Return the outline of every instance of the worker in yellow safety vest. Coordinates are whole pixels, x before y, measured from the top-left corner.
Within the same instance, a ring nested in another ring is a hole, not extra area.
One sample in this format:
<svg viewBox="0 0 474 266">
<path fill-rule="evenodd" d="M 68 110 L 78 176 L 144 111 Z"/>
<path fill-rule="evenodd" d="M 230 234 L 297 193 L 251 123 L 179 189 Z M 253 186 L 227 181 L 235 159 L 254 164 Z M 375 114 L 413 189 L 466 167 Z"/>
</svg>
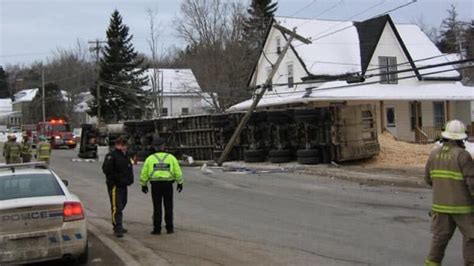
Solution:
<svg viewBox="0 0 474 266">
<path fill-rule="evenodd" d="M 441 147 L 435 149 L 430 155 L 425 170 L 425 181 L 433 188 L 432 221 L 431 228 L 433 235 L 430 252 L 428 256 L 425 260 L 425 266 L 434 266 L 441 265 L 445 252 L 447 246 L 457 227 L 463 236 L 463 252 L 465 265 L 474 266 L 474 190 L 473 183 L 474 173 L 468 173 L 468 170 L 473 162 L 470 154 L 465 150 L 464 141 L 467 137 L 465 124 L 457 120 L 453 120 L 448 122 L 445 129 L 442 133 L 443 143 Z"/>
<path fill-rule="evenodd" d="M 162 202 L 164 206 L 165 219 L 167 234 L 171 234 L 174 233 L 173 215 L 173 183 L 177 181 L 177 190 L 179 194 L 183 188 L 183 179 L 181 169 L 177 159 L 171 154 L 166 151 L 165 144 L 165 140 L 157 137 L 155 137 L 152 145 L 157 152 L 149 156 L 145 161 L 141 172 L 140 181 L 143 193 L 148 193 L 148 182 L 150 182 L 153 205 L 153 224 L 154 228 L 151 234 L 157 235 L 161 234 L 162 216 Z"/>
<path fill-rule="evenodd" d="M 46 137 L 45 136 L 41 136 L 40 139 L 40 141 L 37 146 L 37 160 L 39 161 L 43 161 L 49 164 L 51 152 L 51 144 L 48 142 Z"/>
<path fill-rule="evenodd" d="M 5 142 L 4 148 L 4 152 L 5 160 L 7 164 L 21 163 L 21 146 L 20 144 L 16 142 L 17 138 L 15 134 L 12 134 L 8 136 L 8 140 L 6 144 Z"/>
</svg>

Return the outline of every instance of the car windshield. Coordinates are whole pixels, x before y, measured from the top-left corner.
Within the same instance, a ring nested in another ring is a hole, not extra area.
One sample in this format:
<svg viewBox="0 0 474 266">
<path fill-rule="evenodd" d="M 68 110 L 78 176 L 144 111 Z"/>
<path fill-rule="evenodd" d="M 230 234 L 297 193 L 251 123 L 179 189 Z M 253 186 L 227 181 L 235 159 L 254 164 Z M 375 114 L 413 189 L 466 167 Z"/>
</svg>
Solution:
<svg viewBox="0 0 474 266">
<path fill-rule="evenodd" d="M 0 178 L 0 200 L 5 200 L 23 198 L 39 197 L 65 195 L 61 188 L 56 179 L 52 174 L 20 174 L 16 175 L 2 176 Z"/>
<path fill-rule="evenodd" d="M 53 131 L 64 132 L 69 131 L 69 126 L 66 124 L 56 124 L 52 126 Z"/>
</svg>

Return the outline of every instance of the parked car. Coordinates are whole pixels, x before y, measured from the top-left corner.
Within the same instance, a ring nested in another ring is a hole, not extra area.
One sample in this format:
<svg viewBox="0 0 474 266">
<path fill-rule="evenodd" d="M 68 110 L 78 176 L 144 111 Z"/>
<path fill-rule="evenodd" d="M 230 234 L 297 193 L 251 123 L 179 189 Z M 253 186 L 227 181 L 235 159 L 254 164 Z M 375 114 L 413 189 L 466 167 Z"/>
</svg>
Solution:
<svg viewBox="0 0 474 266">
<path fill-rule="evenodd" d="M 81 264 L 87 263 L 88 257 L 88 241 L 84 208 L 79 198 L 67 189 L 68 182 L 62 179 L 51 170 L 46 168 L 44 163 L 26 163 L 20 164 L 0 165 L 0 264 L 18 264 L 39 262 L 60 259 L 75 259 Z"/>
</svg>

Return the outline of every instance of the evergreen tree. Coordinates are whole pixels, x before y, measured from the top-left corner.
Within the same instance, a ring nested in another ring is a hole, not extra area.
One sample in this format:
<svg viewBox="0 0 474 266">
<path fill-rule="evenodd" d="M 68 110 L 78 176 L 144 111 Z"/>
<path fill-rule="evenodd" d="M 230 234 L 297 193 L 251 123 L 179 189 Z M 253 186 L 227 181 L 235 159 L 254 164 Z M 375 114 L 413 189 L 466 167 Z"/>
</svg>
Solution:
<svg viewBox="0 0 474 266">
<path fill-rule="evenodd" d="M 440 39 L 437 45 L 440 50 L 444 53 L 460 53 L 459 45 L 460 39 L 463 33 L 463 22 L 458 19 L 458 13 L 456 9 L 456 6 L 452 4 L 450 9 L 447 10 L 448 14 L 447 18 L 443 19 L 441 26 L 440 33 Z"/>
<path fill-rule="evenodd" d="M 56 83 L 47 83 L 45 86 L 45 118 L 48 120 L 52 118 L 63 118 L 67 119 L 67 104 L 65 100 L 65 96 L 59 87 Z M 40 89 L 32 101 L 31 107 L 31 111 L 27 119 L 31 123 L 36 123 L 42 120 L 42 95 Z"/>
<path fill-rule="evenodd" d="M 249 48 L 252 50 L 258 50 L 263 44 L 265 40 L 265 36 L 267 29 L 271 23 L 274 16 L 274 14 L 277 10 L 277 2 L 273 2 L 272 0 L 252 0 L 251 4 L 247 11 L 248 13 L 248 18 L 244 22 L 245 39 L 249 42 Z"/>
<path fill-rule="evenodd" d="M 132 42 L 133 35 L 129 35 L 129 27 L 122 22 L 122 17 L 116 9 L 112 14 L 109 26 L 106 32 L 107 37 L 107 41 L 100 60 L 99 78 L 100 86 L 100 97 L 101 119 L 105 122 L 114 122 L 141 118 L 149 105 L 149 101 L 141 88 L 148 84 L 148 78 L 144 74 L 145 68 L 141 67 L 144 60 L 134 49 Z M 91 93 L 95 98 L 90 107 L 90 115 L 97 115 L 97 92 L 95 88 L 91 88 Z"/>
<path fill-rule="evenodd" d="M 0 66 L 0 98 L 6 98 L 10 97 L 10 94 L 8 80 L 8 75 L 4 70 L 2 66 Z"/>
</svg>

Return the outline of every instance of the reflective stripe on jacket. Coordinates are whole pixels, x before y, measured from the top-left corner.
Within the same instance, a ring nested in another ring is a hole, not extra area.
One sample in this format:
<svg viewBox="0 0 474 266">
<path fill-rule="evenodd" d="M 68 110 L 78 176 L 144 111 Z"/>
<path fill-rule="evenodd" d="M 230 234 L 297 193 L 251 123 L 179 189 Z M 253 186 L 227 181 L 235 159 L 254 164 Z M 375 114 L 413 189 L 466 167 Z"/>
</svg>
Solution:
<svg viewBox="0 0 474 266">
<path fill-rule="evenodd" d="M 455 142 L 446 142 L 443 146 L 436 149 L 430 154 L 425 170 L 425 179 L 427 183 L 433 187 L 433 199 L 432 210 L 436 212 L 443 213 L 462 214 L 474 212 L 474 199 L 471 195 L 466 178 L 464 176 L 463 171 L 472 160 L 470 154 L 462 148 L 457 146 Z"/>
<path fill-rule="evenodd" d="M 15 142 L 9 142 L 7 146 L 6 144 L 5 151 L 5 157 L 8 158 L 19 158 L 21 155 L 21 147 L 19 143 Z"/>
<path fill-rule="evenodd" d="M 24 155 L 31 155 L 32 153 L 32 144 L 30 142 L 26 142 L 22 144 L 22 148 L 21 153 Z"/>
<path fill-rule="evenodd" d="M 51 144 L 47 142 L 39 142 L 37 150 L 38 148 L 37 154 L 38 152 L 38 158 L 43 159 L 47 159 L 50 157 L 51 149 Z"/>
<path fill-rule="evenodd" d="M 140 178 L 140 182 L 142 186 L 146 186 L 149 181 L 175 181 L 179 184 L 183 184 L 182 172 L 179 164 L 177 159 L 171 154 L 163 152 L 159 152 L 149 156 L 147 159 L 146 159 L 142 169 Z"/>
</svg>

